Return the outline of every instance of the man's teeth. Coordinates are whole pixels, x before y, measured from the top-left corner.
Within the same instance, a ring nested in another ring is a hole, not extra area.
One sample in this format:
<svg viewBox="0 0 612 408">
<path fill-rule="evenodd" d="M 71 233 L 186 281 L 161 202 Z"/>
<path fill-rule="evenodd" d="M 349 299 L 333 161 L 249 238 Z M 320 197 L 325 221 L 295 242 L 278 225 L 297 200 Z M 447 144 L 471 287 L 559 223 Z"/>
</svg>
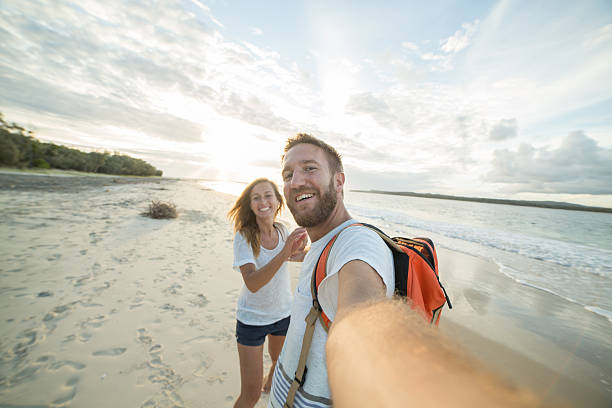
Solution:
<svg viewBox="0 0 612 408">
<path fill-rule="evenodd" d="M 296 201 L 301 201 L 301 200 L 313 197 L 313 194 L 301 194 L 296 197 Z"/>
</svg>

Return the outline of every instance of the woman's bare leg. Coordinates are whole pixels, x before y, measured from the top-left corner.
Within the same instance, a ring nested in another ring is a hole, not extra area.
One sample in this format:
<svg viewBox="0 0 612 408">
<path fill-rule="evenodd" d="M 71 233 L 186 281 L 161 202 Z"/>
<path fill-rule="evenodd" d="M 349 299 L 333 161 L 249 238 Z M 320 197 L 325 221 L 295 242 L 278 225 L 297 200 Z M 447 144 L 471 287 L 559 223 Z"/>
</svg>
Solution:
<svg viewBox="0 0 612 408">
<path fill-rule="evenodd" d="M 268 350 L 272 363 L 269 371 L 263 382 L 263 387 L 262 391 L 266 393 L 270 392 L 273 375 L 277 360 L 284 344 L 285 336 L 279 336 L 267 335 L 268 343 Z"/>
<path fill-rule="evenodd" d="M 252 408 L 260 398 L 262 386 L 263 368 L 263 345 L 257 346 L 246 346 L 238 343 L 238 351 L 240 363 L 241 385 L 241 389 L 240 394 L 234 405 L 234 408 Z"/>
</svg>

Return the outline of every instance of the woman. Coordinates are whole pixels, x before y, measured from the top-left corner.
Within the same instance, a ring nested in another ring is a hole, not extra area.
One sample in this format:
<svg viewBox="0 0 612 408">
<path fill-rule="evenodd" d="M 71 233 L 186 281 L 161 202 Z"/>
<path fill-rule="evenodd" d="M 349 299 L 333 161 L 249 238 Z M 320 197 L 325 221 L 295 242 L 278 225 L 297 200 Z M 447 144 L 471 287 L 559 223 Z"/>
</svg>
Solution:
<svg viewBox="0 0 612 408">
<path fill-rule="evenodd" d="M 257 402 L 262 391 L 263 377 L 263 343 L 268 337 L 268 351 L 273 362 L 263 387 L 263 392 L 269 392 L 275 365 L 283 345 L 289 322 L 290 308 L 292 297 L 286 260 L 300 261 L 304 258 L 308 232 L 303 228 L 298 228 L 290 234 L 285 226 L 275 221 L 283 205 L 283 199 L 276 185 L 268 179 L 258 178 L 248 185 L 237 200 L 228 215 L 234 226 L 235 233 L 234 244 L 234 262 L 233 267 L 241 272 L 244 282 L 238 301 L 236 333 L 241 375 L 241 392 L 233 407 L 253 407 Z"/>
</svg>

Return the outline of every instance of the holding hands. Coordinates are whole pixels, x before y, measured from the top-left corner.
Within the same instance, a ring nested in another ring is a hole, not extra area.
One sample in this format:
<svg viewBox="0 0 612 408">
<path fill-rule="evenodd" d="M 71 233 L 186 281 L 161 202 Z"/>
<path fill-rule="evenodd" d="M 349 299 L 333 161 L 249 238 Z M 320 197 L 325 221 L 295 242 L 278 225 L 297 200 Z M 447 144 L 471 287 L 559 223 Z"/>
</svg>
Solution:
<svg viewBox="0 0 612 408">
<path fill-rule="evenodd" d="M 294 261 L 301 262 L 308 251 L 306 247 L 308 240 L 308 236 L 307 232 L 305 228 L 296 228 L 288 237 L 285 243 L 283 250 L 287 255 L 287 259 L 290 261 Z"/>
</svg>

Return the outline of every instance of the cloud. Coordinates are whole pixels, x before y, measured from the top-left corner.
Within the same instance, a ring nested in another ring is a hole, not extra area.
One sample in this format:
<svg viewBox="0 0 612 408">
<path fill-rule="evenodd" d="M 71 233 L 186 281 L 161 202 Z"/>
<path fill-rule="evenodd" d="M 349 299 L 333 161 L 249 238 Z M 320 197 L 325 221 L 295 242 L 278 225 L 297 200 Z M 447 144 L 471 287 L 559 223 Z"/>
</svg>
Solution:
<svg viewBox="0 0 612 408">
<path fill-rule="evenodd" d="M 271 130 L 286 133 L 295 133 L 298 129 L 288 120 L 275 114 L 271 109 L 270 105 L 266 103 L 258 97 L 252 95 L 245 98 L 236 93 L 231 93 L 224 103 L 217 106 L 217 111 L 224 115 L 231 116 L 245 122 Z"/>
<path fill-rule="evenodd" d="M 457 116 L 455 119 L 455 133 L 462 139 L 467 139 L 470 137 L 469 130 L 470 123 L 470 119 L 468 116 L 462 115 L 461 116 Z"/>
<path fill-rule="evenodd" d="M 203 10 L 206 15 L 217 25 L 222 28 L 224 27 L 222 23 L 217 20 L 212 14 L 210 8 L 203 4 L 198 0 L 191 0 L 193 4 L 194 4 Z"/>
<path fill-rule="evenodd" d="M 406 42 L 402 42 L 402 47 L 403 47 L 411 51 L 419 52 L 419 47 L 415 44 L 411 42 L 405 41 Z"/>
<path fill-rule="evenodd" d="M 368 170 L 350 165 L 345 166 L 346 182 L 349 189 L 370 189 L 388 191 L 424 191 L 431 192 L 433 185 L 437 183 L 438 177 L 430 173 L 410 171 L 403 172 L 401 171 L 386 171 Z"/>
<path fill-rule="evenodd" d="M 518 121 L 514 118 L 509 119 L 503 119 L 493 126 L 489 133 L 489 139 L 496 141 L 501 141 L 513 138 L 518 135 Z"/>
<path fill-rule="evenodd" d="M 442 41 L 441 50 L 447 53 L 456 53 L 468 47 L 470 43 L 471 38 L 476 31 L 477 27 L 479 23 L 479 20 L 476 20 L 472 23 L 466 23 L 462 24 L 462 29 L 456 31 L 454 35 Z"/>
<path fill-rule="evenodd" d="M 462 24 L 461 29 L 457 30 L 454 35 L 440 41 L 440 47 L 436 50 L 424 52 L 420 52 L 416 45 L 410 42 L 403 42 L 402 46 L 412 51 L 416 51 L 420 53 L 420 58 L 424 61 L 433 63 L 430 70 L 440 72 L 446 72 L 450 71 L 454 68 L 453 64 L 453 60 L 456 54 L 465 49 L 471 44 L 472 38 L 476 32 L 480 21 L 478 19 L 471 23 L 466 23 Z"/>
<path fill-rule="evenodd" d="M 492 164 L 493 168 L 485 177 L 485 181 L 503 184 L 507 192 L 561 193 L 580 194 L 612 194 L 612 149 L 603 148 L 581 131 L 574 131 L 564 138 L 558 149 L 536 148 L 528 144 L 523 144 L 515 151 L 504 149 L 495 151 Z"/>
<path fill-rule="evenodd" d="M 612 43 L 612 24 L 608 24 L 595 30 L 591 35 L 587 37 L 583 44 L 588 48 L 593 48 L 608 45 Z"/>
<path fill-rule="evenodd" d="M 384 99 L 378 97 L 370 92 L 366 92 L 362 93 L 351 95 L 346 105 L 346 109 L 347 113 L 355 115 L 369 115 L 381 125 L 384 126 L 388 126 L 392 125 L 396 118 L 391 112 L 391 109 Z"/>
<path fill-rule="evenodd" d="M 280 174 L 281 164 L 280 158 L 280 154 L 278 155 L 279 159 L 277 160 L 264 160 L 266 159 L 256 160 L 251 161 L 248 163 L 254 166 L 269 168 L 275 170 Z"/>
<path fill-rule="evenodd" d="M 95 97 L 91 95 L 69 91 L 27 75 L 23 74 L 18 75 L 9 69 L 0 67 L 0 85 L 3 90 L 3 105 L 16 108 L 25 108 L 33 112 L 52 114 L 67 119 L 75 125 L 79 123 L 85 123 L 90 125 L 111 126 L 118 128 L 127 128 L 142 132 L 151 136 L 173 141 L 194 142 L 199 141 L 203 126 L 167 113 L 139 109 L 120 99 L 116 100 L 112 98 L 101 96 Z"/>
<path fill-rule="evenodd" d="M 209 8 L 197 0 L 191 1 L 197 7 L 188 12 L 180 3 L 171 4 L 162 12 L 140 4 L 110 1 L 108 6 L 101 7 L 94 1 L 84 1 L 76 3 L 64 2 L 56 7 L 43 2 L 36 8 L 14 5 L 12 15 L 0 13 L 0 34 L 8 40 L 0 42 L 0 54 L 6 56 L 0 64 L 0 106 L 60 116 L 73 122 L 73 126 L 92 129 L 95 123 L 101 132 L 105 126 L 128 129 L 143 135 L 142 143 L 147 144 L 147 137 L 179 141 L 199 142 L 204 123 L 222 123 L 218 116 L 225 116 L 276 131 L 293 132 L 292 120 L 274 112 L 271 105 L 299 106 L 308 96 L 300 74 L 280 66 L 278 53 L 249 44 L 226 41 L 220 33 L 211 30 L 202 20 L 209 18 L 218 25 Z"/>
</svg>

